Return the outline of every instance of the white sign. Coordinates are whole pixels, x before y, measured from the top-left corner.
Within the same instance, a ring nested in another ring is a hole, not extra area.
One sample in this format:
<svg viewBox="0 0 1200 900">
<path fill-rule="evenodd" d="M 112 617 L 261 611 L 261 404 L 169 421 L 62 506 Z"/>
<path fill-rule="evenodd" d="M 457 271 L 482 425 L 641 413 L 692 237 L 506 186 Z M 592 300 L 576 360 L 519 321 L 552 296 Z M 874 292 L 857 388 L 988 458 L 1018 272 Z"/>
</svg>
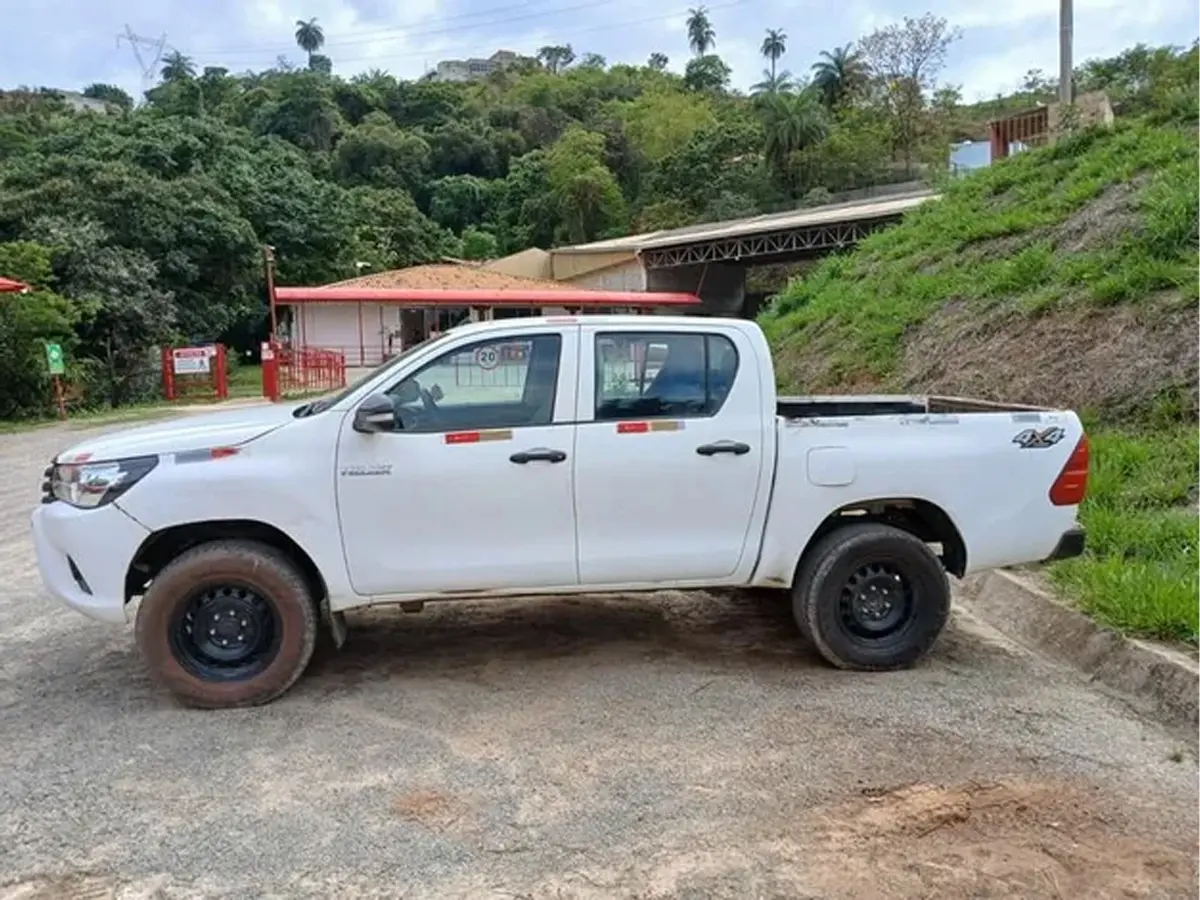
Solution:
<svg viewBox="0 0 1200 900">
<path fill-rule="evenodd" d="M 213 351 L 206 347 L 198 347 L 194 348 L 178 348 L 172 350 L 173 364 L 173 370 L 175 374 L 204 374 L 210 372 Z"/>
<path fill-rule="evenodd" d="M 488 370 L 496 368 L 500 361 L 500 356 L 498 350 L 492 346 L 483 346 L 478 348 L 474 352 L 474 358 L 476 363 L 481 369 Z"/>
</svg>

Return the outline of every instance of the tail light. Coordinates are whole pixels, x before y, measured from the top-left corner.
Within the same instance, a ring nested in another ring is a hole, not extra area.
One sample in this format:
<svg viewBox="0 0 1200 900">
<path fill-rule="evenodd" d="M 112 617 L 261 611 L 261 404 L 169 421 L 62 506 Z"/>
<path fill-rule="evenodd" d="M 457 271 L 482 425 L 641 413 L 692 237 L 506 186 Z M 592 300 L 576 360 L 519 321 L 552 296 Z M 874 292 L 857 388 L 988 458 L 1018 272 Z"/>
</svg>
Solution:
<svg viewBox="0 0 1200 900">
<path fill-rule="evenodd" d="M 1083 433 L 1049 492 L 1051 503 L 1057 506 L 1068 506 L 1077 505 L 1082 502 L 1086 494 L 1089 466 L 1089 444 L 1087 435 Z"/>
</svg>

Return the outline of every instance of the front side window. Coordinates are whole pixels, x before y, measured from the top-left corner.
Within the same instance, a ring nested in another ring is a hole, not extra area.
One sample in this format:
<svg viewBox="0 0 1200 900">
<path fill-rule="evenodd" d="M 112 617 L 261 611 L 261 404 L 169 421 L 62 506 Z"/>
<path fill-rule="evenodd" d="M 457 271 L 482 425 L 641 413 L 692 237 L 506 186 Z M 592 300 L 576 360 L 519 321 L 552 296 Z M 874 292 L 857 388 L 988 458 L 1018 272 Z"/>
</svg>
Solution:
<svg viewBox="0 0 1200 900">
<path fill-rule="evenodd" d="M 407 432 L 433 432 L 468 429 L 549 425 L 553 417 L 562 339 L 556 333 L 516 338 L 495 338 L 466 345 L 447 352 L 396 384 L 387 391 L 395 409 L 398 429 Z"/>
<path fill-rule="evenodd" d="M 595 420 L 662 417 L 710 416 L 717 413 L 731 390 L 738 368 L 738 354 L 732 342 L 723 335 L 687 333 L 603 333 L 596 335 Z"/>
</svg>

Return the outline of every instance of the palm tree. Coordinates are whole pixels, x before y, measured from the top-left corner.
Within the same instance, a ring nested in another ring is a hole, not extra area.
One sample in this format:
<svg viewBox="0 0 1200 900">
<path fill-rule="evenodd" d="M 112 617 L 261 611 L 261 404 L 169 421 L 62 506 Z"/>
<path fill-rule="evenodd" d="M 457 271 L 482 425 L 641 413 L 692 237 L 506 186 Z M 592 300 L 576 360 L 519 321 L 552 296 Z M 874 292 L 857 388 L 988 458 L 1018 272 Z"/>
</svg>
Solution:
<svg viewBox="0 0 1200 900">
<path fill-rule="evenodd" d="M 766 35 L 760 48 L 760 53 L 770 61 L 770 81 L 775 82 L 777 61 L 786 51 L 787 34 L 781 29 L 767 29 Z"/>
<path fill-rule="evenodd" d="M 306 21 L 302 20 L 296 20 L 295 40 L 300 47 L 308 56 L 311 69 L 313 55 L 324 46 L 325 40 L 322 28 L 318 25 L 316 17 Z"/>
<path fill-rule="evenodd" d="M 830 51 L 822 51 L 820 55 L 821 59 L 812 66 L 813 76 L 813 85 L 820 91 L 823 101 L 828 108 L 832 108 L 844 102 L 866 79 L 868 73 L 866 65 L 860 54 L 849 44 Z"/>
<path fill-rule="evenodd" d="M 751 86 L 751 94 L 756 96 L 768 93 L 772 94 L 791 90 L 795 85 L 792 75 L 787 69 L 777 73 L 771 70 L 763 70 L 763 80 Z"/>
<path fill-rule="evenodd" d="M 706 56 L 708 51 L 716 45 L 715 31 L 708 17 L 707 8 L 703 5 L 696 8 L 689 9 L 689 14 L 686 22 L 689 44 L 692 49 L 698 57 Z"/>
<path fill-rule="evenodd" d="M 786 172 L 788 160 L 791 154 L 822 141 L 828 135 L 828 123 L 826 114 L 816 94 L 811 89 L 797 92 L 785 92 L 768 94 L 762 98 L 760 105 L 765 137 L 764 154 L 775 170 L 782 175 Z"/>
<path fill-rule="evenodd" d="M 160 73 L 164 82 L 172 82 L 194 78 L 196 74 L 195 64 L 191 59 L 177 50 L 173 50 L 163 58 L 163 65 Z"/>
</svg>

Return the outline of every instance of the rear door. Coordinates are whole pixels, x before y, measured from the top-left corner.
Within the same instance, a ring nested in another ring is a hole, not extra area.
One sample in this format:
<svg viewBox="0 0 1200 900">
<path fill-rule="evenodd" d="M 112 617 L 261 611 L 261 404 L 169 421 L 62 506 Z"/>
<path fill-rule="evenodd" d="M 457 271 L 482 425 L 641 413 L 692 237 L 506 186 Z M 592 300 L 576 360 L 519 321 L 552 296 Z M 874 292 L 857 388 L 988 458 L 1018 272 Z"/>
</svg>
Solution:
<svg viewBox="0 0 1200 900">
<path fill-rule="evenodd" d="M 575 455 L 576 506 L 580 580 L 585 584 L 609 585 L 667 581 L 718 581 L 733 576 L 743 558 L 763 472 L 765 442 L 773 437 L 773 422 L 764 423 L 762 390 L 754 348 L 741 330 L 686 326 L 658 329 L 649 323 L 638 331 L 585 324 L 581 330 L 580 385 Z"/>
</svg>

